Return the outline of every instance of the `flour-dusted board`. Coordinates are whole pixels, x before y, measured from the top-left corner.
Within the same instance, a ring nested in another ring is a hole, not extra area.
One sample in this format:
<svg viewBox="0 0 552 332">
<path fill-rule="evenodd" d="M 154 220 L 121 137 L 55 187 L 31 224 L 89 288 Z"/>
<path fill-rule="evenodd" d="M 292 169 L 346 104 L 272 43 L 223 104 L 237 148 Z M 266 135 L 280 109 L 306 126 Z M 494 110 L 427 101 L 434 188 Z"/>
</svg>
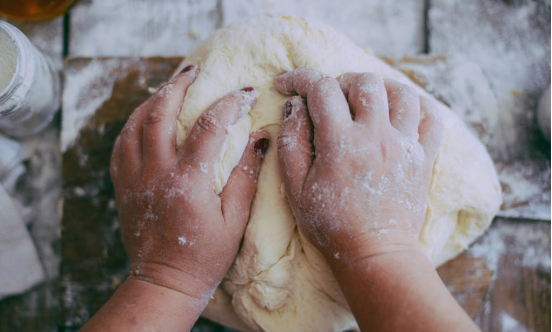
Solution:
<svg viewBox="0 0 552 332">
<path fill-rule="evenodd" d="M 110 156 L 113 142 L 132 111 L 150 95 L 148 88 L 157 86 L 168 79 L 182 58 L 101 58 L 95 59 L 77 58 L 66 61 L 62 134 L 64 187 L 61 282 L 61 311 L 60 323 L 65 330 L 76 329 L 89 319 L 109 297 L 128 274 L 128 267 L 120 234 L 120 228 L 109 173 Z M 492 303 L 488 293 L 490 283 L 494 280 L 506 280 L 506 287 L 513 276 L 497 274 L 499 264 L 494 261 L 495 256 L 508 261 L 503 247 L 492 248 L 484 235 L 471 250 L 459 256 L 437 270 L 451 292 L 471 317 L 476 318 L 481 315 L 481 302 Z M 499 299 L 507 303 L 520 301 L 526 294 L 513 292 Z M 527 293 L 542 293 L 550 283 L 545 281 L 526 289 Z M 550 230 L 547 222 L 534 232 L 543 236 Z M 540 247 L 533 243 L 526 243 L 528 249 L 532 248 L 542 254 L 540 241 Z M 487 312 L 485 322 L 494 320 L 494 312 Z M 538 311 L 541 321 L 549 323 L 550 318 Z M 510 313 L 511 318 L 523 315 L 523 311 Z M 515 282 L 525 277 L 517 275 L 517 269 L 509 272 L 518 276 Z M 534 224 L 522 223 L 525 228 L 534 229 Z M 496 248 L 494 257 L 487 256 Z M 537 267 L 533 265 L 529 270 L 536 271 Z"/>
</svg>

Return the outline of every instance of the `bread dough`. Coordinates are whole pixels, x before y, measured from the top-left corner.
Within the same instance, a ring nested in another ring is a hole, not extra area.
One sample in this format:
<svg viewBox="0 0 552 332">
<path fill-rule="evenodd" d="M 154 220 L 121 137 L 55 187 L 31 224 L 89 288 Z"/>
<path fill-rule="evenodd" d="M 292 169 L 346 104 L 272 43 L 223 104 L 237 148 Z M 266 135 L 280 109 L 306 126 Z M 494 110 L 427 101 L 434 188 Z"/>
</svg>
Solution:
<svg viewBox="0 0 552 332">
<path fill-rule="evenodd" d="M 248 133 L 261 129 L 269 132 L 271 144 L 262 165 L 256 194 L 241 249 L 234 264 L 202 315 L 207 318 L 244 331 L 340 331 L 358 328 L 342 294 L 329 268 L 322 257 L 299 233 L 284 193 L 277 158 L 276 141 L 282 119 L 282 106 L 289 97 L 276 92 L 272 82 L 277 75 L 300 67 L 317 69 L 334 78 L 345 72 L 373 72 L 415 87 L 422 94 L 428 96 L 427 92 L 416 86 L 405 76 L 371 54 L 355 46 L 350 40 L 325 25 L 288 16 L 280 17 L 263 16 L 223 28 L 199 45 L 182 63 L 177 72 L 189 64 L 197 64 L 201 70 L 195 82 L 189 89 L 178 120 L 178 144 L 182 144 L 199 115 L 212 103 L 229 92 L 248 86 L 255 87 L 260 93 L 256 106 L 229 133 L 229 137 L 216 165 L 218 193 L 222 189 L 231 171 L 238 162 L 247 142 Z M 425 224 L 419 238 L 421 249 L 436 267 L 454 257 L 464 249 L 489 226 L 501 203 L 501 191 L 493 164 L 484 147 L 452 111 L 440 103 L 444 117 L 445 135 L 443 146 L 435 163 Z"/>
</svg>

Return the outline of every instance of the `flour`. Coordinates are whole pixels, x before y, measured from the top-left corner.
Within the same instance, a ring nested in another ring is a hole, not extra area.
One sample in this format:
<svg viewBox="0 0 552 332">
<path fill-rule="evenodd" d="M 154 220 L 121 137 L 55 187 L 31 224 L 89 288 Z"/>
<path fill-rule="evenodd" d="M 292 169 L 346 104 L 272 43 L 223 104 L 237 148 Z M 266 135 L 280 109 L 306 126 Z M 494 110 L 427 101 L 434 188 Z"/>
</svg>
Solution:
<svg viewBox="0 0 552 332">
<path fill-rule="evenodd" d="M 117 65 L 113 62 L 107 63 L 107 68 L 98 61 L 93 61 L 81 69 L 74 72 L 69 67 L 65 74 L 65 87 L 63 95 L 63 104 L 64 110 L 61 134 L 61 148 L 63 153 L 73 145 L 80 134 L 82 128 L 100 107 L 103 103 L 111 97 L 114 81 L 112 74 L 108 68 L 112 69 Z M 92 90 L 94 93 L 89 95 Z"/>
<path fill-rule="evenodd" d="M 493 278 L 497 276 L 501 257 L 507 253 L 516 260 L 515 265 L 533 269 L 540 268 L 544 270 L 550 270 L 551 263 L 550 248 L 550 237 L 532 225 L 530 224 L 526 225 L 515 222 L 496 221 L 494 226 L 489 229 L 484 237 L 470 248 L 469 254 L 477 258 L 485 258 L 487 267 L 495 272 Z"/>
<path fill-rule="evenodd" d="M 502 312 L 500 317 L 500 321 L 502 329 L 501 331 L 504 332 L 524 332 L 529 331 L 526 327 L 521 324 L 511 316 L 504 312 Z"/>
<path fill-rule="evenodd" d="M 0 31 L 4 38 L 3 45 L 7 47 L 4 51 L 11 55 L 6 58 L 6 66 L 2 65 L 6 70 L 2 75 L 6 74 L 9 81 L 5 86 L 10 86 L 10 90 L 2 89 L 6 91 L 0 103 L 0 130 L 9 135 L 20 137 L 28 136 L 37 133 L 45 128 L 53 118 L 55 113 L 59 108 L 60 83 L 58 74 L 53 71 L 51 62 L 32 45 L 27 37 L 15 27 L 0 20 Z M 11 40 L 13 49 L 8 44 Z M 13 64 L 14 60 L 16 64 L 14 68 Z M 18 58 L 13 60 L 12 56 Z"/>
<path fill-rule="evenodd" d="M 16 70 L 17 62 L 17 58 L 16 49 L 14 44 L 11 38 L 7 36 L 0 32 L 0 96 L 4 89 L 9 85 Z"/>
<path fill-rule="evenodd" d="M 514 218 L 524 218 L 542 220 L 550 220 L 551 216 L 550 203 L 551 198 L 550 177 L 551 176 L 549 160 L 544 159 L 536 161 L 519 161 L 507 163 L 497 163 L 497 168 L 503 192 L 504 202 L 499 213 L 500 216 Z"/>
<path fill-rule="evenodd" d="M 477 63 L 484 78 L 479 85 L 475 80 L 472 90 L 475 98 L 464 98 L 463 104 L 473 101 L 479 103 L 485 102 L 479 90 L 483 88 L 491 92 L 498 108 L 489 110 L 491 117 L 486 124 L 497 129 L 486 134 L 491 136 L 488 141 L 490 154 L 496 160 L 508 160 L 529 158 L 538 153 L 534 143 L 541 139 L 534 118 L 534 111 L 538 98 L 550 82 L 550 14 L 550 1 L 490 1 L 468 0 L 463 1 L 441 0 L 432 2 L 428 14 L 430 29 L 429 45 L 431 54 L 439 55 L 460 54 L 463 58 Z M 471 115 L 486 117 L 484 113 L 477 115 L 473 111 Z M 453 74 L 460 73 L 455 70 Z"/>
<path fill-rule="evenodd" d="M 71 57 L 125 57 L 178 56 L 187 55 L 200 42 L 216 30 L 216 21 L 206 18 L 216 15 L 217 0 L 185 1 L 153 1 L 146 3 L 131 1 L 114 0 L 95 2 L 84 1 L 71 9 L 71 34 L 70 42 L 71 48 Z"/>
<path fill-rule="evenodd" d="M 63 153 L 68 149 L 73 146 L 76 140 L 80 135 L 81 130 L 100 107 L 111 97 L 115 81 L 119 78 L 126 76 L 128 67 L 139 71 L 138 81 L 142 80 L 145 67 L 144 62 L 138 61 L 122 61 L 114 59 L 99 61 L 93 60 L 80 67 L 70 67 L 65 70 L 65 86 L 62 98 L 63 102 L 63 112 L 61 136 L 61 149 Z M 101 130 L 102 125 L 100 124 L 97 129 Z"/>
</svg>

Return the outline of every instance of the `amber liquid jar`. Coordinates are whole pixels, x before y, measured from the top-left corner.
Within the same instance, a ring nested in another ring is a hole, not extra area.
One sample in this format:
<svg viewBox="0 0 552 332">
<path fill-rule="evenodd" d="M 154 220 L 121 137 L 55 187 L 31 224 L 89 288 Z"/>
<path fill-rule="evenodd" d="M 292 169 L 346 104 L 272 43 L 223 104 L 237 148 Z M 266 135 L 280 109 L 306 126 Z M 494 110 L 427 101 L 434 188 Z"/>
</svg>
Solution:
<svg viewBox="0 0 552 332">
<path fill-rule="evenodd" d="M 68 8 L 76 0 L 0 0 L 0 14 L 19 20 L 40 20 L 52 18 L 64 14 Z"/>
</svg>

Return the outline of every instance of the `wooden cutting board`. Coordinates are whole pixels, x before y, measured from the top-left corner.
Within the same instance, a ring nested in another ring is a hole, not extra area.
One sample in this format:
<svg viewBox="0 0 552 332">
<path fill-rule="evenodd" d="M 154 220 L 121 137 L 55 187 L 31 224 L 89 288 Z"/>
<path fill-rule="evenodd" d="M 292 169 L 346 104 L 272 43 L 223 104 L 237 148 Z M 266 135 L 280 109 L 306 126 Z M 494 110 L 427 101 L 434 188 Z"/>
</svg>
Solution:
<svg viewBox="0 0 552 332">
<path fill-rule="evenodd" d="M 150 96 L 147 87 L 156 87 L 169 78 L 183 58 L 102 58 L 98 59 L 76 58 L 67 60 L 65 64 L 65 86 L 63 100 L 63 116 L 62 137 L 64 192 L 62 228 L 62 256 L 60 286 L 61 297 L 60 324 L 65 330 L 74 330 L 83 325 L 107 300 L 128 274 L 128 266 L 121 238 L 120 229 L 109 170 L 110 157 L 113 143 L 132 111 Z M 493 272 L 485 267 L 485 259 L 464 253 L 438 269 L 439 274 L 451 292 L 470 316 L 475 317 L 488 290 Z M 198 324 L 211 324 L 201 320 Z"/>
</svg>

